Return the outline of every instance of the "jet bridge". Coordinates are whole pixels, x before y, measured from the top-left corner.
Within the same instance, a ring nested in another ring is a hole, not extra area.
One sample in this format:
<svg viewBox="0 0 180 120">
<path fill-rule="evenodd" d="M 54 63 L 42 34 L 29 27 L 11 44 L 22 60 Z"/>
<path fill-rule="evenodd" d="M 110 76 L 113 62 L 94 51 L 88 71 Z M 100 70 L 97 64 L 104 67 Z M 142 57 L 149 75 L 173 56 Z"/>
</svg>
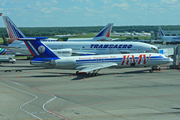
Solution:
<svg viewBox="0 0 180 120">
<path fill-rule="evenodd" d="M 173 63 L 168 65 L 171 67 L 169 68 L 174 69 L 180 69 L 180 45 L 160 45 L 156 46 L 159 48 L 159 53 L 163 54 L 168 57 L 171 57 L 173 59 Z"/>
</svg>

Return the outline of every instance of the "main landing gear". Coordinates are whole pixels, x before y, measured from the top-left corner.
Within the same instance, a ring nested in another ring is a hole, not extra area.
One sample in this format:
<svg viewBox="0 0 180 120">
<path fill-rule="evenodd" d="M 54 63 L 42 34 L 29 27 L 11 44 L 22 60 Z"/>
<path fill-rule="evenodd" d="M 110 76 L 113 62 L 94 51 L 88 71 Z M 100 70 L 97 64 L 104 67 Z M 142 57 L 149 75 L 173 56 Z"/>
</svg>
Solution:
<svg viewBox="0 0 180 120">
<path fill-rule="evenodd" d="M 92 74 L 91 72 L 88 73 L 88 76 L 92 77 L 90 76 L 94 77 L 92 76 L 98 76 L 99 74 L 97 73 L 101 70 L 100 69 L 98 70 L 93 70 Z"/>
<path fill-rule="evenodd" d="M 161 69 L 159 65 L 157 66 L 152 66 L 151 70 L 148 71 L 151 73 L 155 70 L 159 70 L 160 72 Z"/>
</svg>

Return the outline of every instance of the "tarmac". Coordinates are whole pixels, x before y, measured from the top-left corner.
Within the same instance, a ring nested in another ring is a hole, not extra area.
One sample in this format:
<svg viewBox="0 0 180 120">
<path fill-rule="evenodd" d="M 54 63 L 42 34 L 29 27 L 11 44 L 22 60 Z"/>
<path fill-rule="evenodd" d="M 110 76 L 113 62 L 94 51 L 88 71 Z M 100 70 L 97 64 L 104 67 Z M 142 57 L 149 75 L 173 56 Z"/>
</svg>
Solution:
<svg viewBox="0 0 180 120">
<path fill-rule="evenodd" d="M 100 76 L 88 77 L 86 74 L 76 75 L 74 70 L 47 69 L 40 67 L 31 66 L 28 60 L 17 60 L 17 64 L 5 63 L 0 64 L 0 120 L 180 120 L 180 71 L 175 69 L 167 69 L 167 66 L 162 66 L 161 71 L 154 71 L 153 73 L 149 73 L 149 68 L 136 68 L 114 69 L 103 69 L 99 72 Z M 15 70 L 22 70 L 21 72 Z M 11 70 L 6 72 L 5 70 Z"/>
</svg>

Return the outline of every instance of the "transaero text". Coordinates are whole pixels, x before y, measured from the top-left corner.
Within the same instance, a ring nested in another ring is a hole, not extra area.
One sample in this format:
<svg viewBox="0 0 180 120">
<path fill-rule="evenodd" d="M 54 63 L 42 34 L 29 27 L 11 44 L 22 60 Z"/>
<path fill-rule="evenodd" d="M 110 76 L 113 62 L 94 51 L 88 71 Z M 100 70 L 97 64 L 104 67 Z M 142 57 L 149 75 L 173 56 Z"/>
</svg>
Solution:
<svg viewBox="0 0 180 120">
<path fill-rule="evenodd" d="M 128 44 L 91 44 L 91 47 L 89 48 L 124 48 L 125 50 L 125 48 L 129 49 L 133 46 L 131 44 L 127 45 Z"/>
</svg>

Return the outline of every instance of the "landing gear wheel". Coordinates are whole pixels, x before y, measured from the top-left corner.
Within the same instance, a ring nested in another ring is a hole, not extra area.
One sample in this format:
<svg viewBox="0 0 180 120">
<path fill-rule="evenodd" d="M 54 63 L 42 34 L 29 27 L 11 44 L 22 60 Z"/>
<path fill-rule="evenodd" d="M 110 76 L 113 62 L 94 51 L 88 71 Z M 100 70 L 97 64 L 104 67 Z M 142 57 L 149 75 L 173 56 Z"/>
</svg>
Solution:
<svg viewBox="0 0 180 120">
<path fill-rule="evenodd" d="M 88 73 L 89 78 L 91 75 L 91 73 Z"/>
<path fill-rule="evenodd" d="M 98 76 L 100 74 L 96 73 L 95 72 L 95 76 Z"/>
<path fill-rule="evenodd" d="M 91 76 L 95 76 L 94 72 L 93 74 L 92 72 Z"/>
<path fill-rule="evenodd" d="M 154 72 L 152 71 L 154 70 L 149 70 L 150 73 Z"/>
</svg>

